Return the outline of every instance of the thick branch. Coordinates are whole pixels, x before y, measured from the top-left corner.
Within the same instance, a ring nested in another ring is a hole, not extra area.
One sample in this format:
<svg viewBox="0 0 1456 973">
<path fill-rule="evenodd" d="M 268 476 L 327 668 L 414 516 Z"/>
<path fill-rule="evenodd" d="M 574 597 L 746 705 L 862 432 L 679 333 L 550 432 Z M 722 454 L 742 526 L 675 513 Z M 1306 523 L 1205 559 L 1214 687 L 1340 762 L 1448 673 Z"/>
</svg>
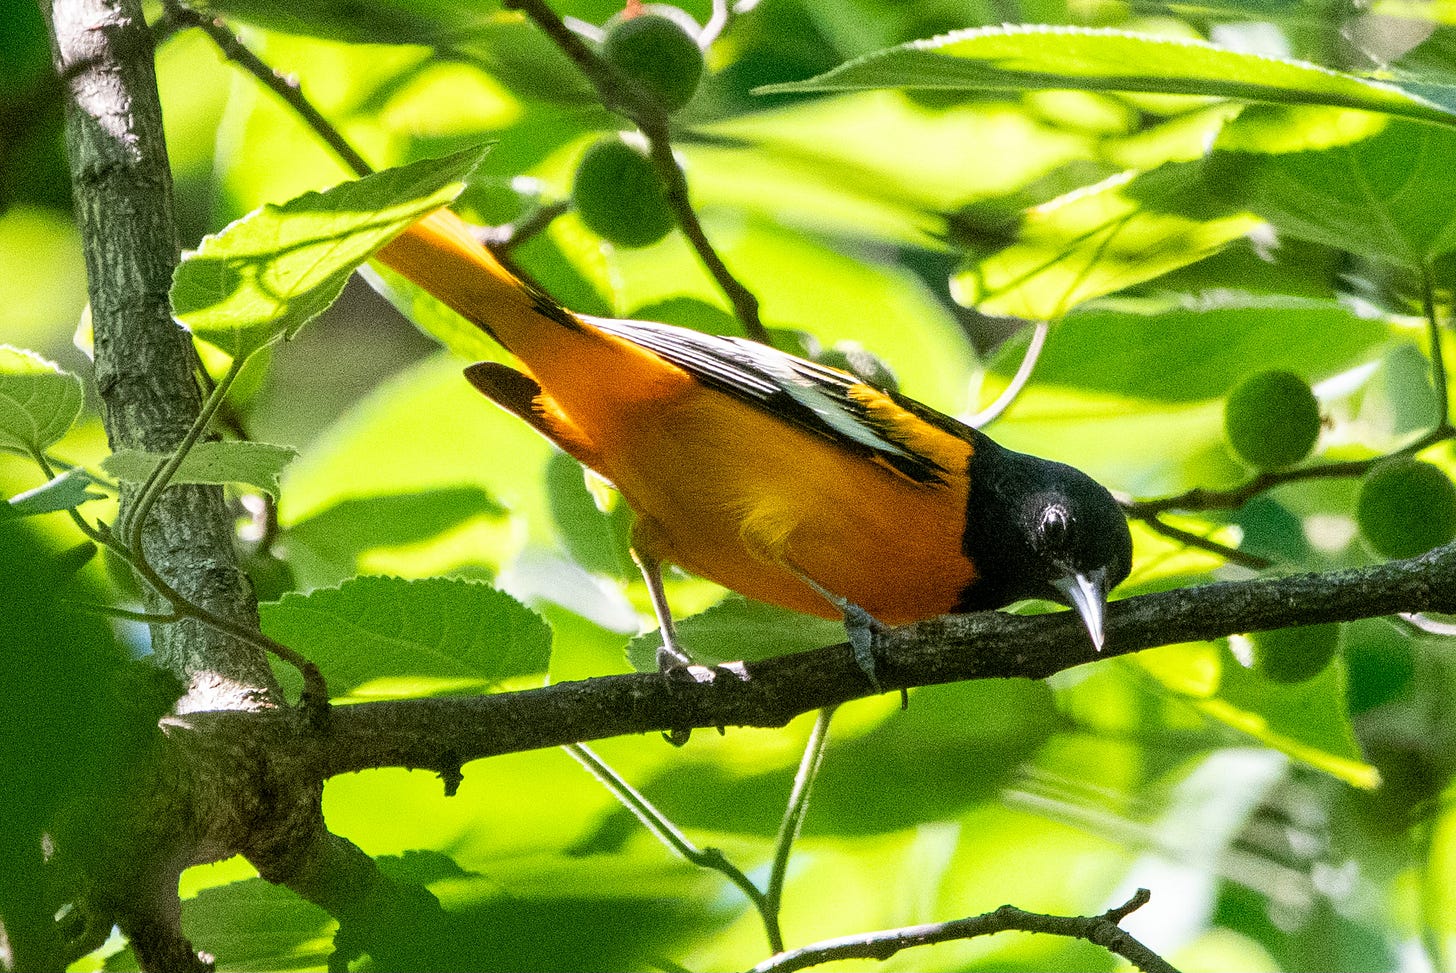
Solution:
<svg viewBox="0 0 1456 973">
<path fill-rule="evenodd" d="M 152 59 L 151 39 L 138 0 L 54 0 L 41 6 L 52 20 L 56 73 L 67 81 L 67 137 L 76 213 L 84 241 L 95 342 L 96 375 L 109 443 L 115 449 L 171 450 L 184 436 L 201 407 L 188 338 L 172 319 L 168 297 L 177 251 L 171 180 Z M 220 487 L 172 487 L 161 495 L 146 529 L 147 548 L 158 571 L 191 600 L 224 617 L 257 624 L 251 586 L 238 567 Z M 261 651 L 226 637 L 196 621 L 153 627 L 156 656 L 188 684 L 187 708 L 255 708 L 275 703 L 279 691 Z"/>
<path fill-rule="evenodd" d="M 391 701 L 336 708 L 329 727 L 322 735 L 290 735 L 263 727 L 279 718 L 266 714 L 196 714 L 191 720 L 199 730 L 216 721 L 233 722 L 230 732 L 268 732 L 271 747 L 287 749 L 303 772 L 329 776 L 377 767 L 400 766 L 455 774 L 462 763 L 485 757 L 622 735 L 729 725 L 778 727 L 800 714 L 870 694 L 848 646 L 843 644 L 724 668 L 711 683 L 690 683 L 650 673 L 603 677 L 530 690 L 477 697 Z M 1454 544 L 1418 558 L 1351 570 L 1209 585 L 1139 596 L 1114 603 L 1108 613 L 1108 644 L 1101 657 L 1093 651 L 1074 612 L 1019 617 L 996 612 L 941 618 L 892 630 L 881 639 L 879 677 L 887 690 L 981 678 L 1042 678 L 1070 667 L 1155 646 L 1288 626 L 1422 611 L 1456 612 L 1456 548 Z"/>
</svg>

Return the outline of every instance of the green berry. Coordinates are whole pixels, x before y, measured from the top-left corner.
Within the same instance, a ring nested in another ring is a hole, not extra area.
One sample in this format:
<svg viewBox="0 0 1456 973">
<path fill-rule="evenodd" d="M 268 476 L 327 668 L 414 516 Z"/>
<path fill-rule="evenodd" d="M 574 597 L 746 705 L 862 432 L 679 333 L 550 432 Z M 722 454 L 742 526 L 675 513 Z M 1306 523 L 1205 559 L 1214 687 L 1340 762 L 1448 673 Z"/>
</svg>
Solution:
<svg viewBox="0 0 1456 973">
<path fill-rule="evenodd" d="M 1412 557 L 1449 542 L 1456 536 L 1456 486 L 1442 470 L 1428 463 L 1408 458 L 1402 458 L 1379 463 L 1363 479 L 1357 503 L 1357 519 L 1362 535 L 1375 551 L 1387 558 Z"/>
<path fill-rule="evenodd" d="M 641 152 L 617 138 L 609 137 L 596 143 L 586 152 L 577 170 L 572 192 L 573 203 L 583 222 L 598 235 L 614 243 L 628 247 L 643 247 L 659 241 L 674 227 L 675 221 L 666 197 L 665 188 L 650 160 Z"/>
<path fill-rule="evenodd" d="M 1338 650 L 1341 626 L 1337 622 L 1251 633 L 1250 638 L 1253 668 L 1270 681 L 1281 683 L 1298 683 L 1314 678 L 1326 668 Z"/>
<path fill-rule="evenodd" d="M 619 20 L 608 27 L 602 49 L 603 58 L 652 97 L 668 112 L 676 111 L 688 103 L 696 90 L 704 69 L 703 55 L 696 42 L 674 19 L 658 14 L 649 13 Z"/>
<path fill-rule="evenodd" d="M 1308 384 L 1297 375 L 1286 371 L 1265 371 L 1246 378 L 1228 397 L 1225 408 L 1225 433 L 1235 452 L 1248 464 L 1262 470 L 1278 469 L 1298 463 L 1310 454 L 1319 435 L 1321 423 L 1318 404 Z"/>
</svg>

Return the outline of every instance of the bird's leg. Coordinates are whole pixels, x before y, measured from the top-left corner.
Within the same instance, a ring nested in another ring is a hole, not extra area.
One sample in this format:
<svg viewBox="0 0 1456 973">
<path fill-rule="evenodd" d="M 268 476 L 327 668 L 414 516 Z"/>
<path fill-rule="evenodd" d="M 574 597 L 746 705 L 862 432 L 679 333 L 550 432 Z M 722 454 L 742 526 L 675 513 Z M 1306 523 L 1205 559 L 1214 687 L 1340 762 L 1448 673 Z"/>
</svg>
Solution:
<svg viewBox="0 0 1456 973">
<path fill-rule="evenodd" d="M 856 663 L 868 680 L 876 693 L 884 691 L 877 677 L 875 651 L 877 637 L 886 627 L 864 609 L 848 600 L 829 591 L 796 569 L 791 569 L 802 581 L 843 613 L 846 632 Z"/>
<path fill-rule="evenodd" d="M 635 545 L 631 548 L 631 554 L 645 581 L 652 606 L 659 625 L 662 644 L 657 651 L 657 661 L 660 671 L 669 674 L 685 669 L 692 664 L 692 659 L 681 647 L 677 640 L 672 617 L 663 586 L 661 572 L 661 562 L 649 555 L 645 554 Z"/>
</svg>

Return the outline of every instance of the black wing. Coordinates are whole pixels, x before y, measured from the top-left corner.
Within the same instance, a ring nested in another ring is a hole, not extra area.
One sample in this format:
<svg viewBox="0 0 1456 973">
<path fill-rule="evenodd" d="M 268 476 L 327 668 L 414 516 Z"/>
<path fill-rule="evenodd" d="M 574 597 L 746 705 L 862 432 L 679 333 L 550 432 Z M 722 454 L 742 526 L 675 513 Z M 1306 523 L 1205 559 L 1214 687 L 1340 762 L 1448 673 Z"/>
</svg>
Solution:
<svg viewBox="0 0 1456 973">
<path fill-rule="evenodd" d="M 972 439 L 974 432 L 956 420 L 891 391 L 870 386 L 855 375 L 788 354 L 747 339 L 712 335 L 667 324 L 583 316 L 593 326 L 650 350 L 714 389 L 754 404 L 799 427 L 829 439 L 858 454 L 876 458 L 908 478 L 924 483 L 940 483 L 952 472 L 910 445 L 900 425 L 909 417 L 962 439 Z M 888 402 L 892 408 L 875 407 Z"/>
</svg>

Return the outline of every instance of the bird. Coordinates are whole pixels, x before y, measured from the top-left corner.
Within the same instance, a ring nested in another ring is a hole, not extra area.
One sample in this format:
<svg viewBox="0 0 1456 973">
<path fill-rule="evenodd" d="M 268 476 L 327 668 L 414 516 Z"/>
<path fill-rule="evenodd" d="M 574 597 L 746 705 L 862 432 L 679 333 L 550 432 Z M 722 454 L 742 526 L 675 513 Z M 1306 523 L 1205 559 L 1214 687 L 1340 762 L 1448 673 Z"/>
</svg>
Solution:
<svg viewBox="0 0 1456 973">
<path fill-rule="evenodd" d="M 662 581 L 663 566 L 673 565 L 753 599 L 845 623 L 855 660 L 877 691 L 876 638 L 885 627 L 1040 598 L 1077 611 L 1096 650 L 1104 648 L 1107 594 L 1131 571 L 1132 543 L 1125 515 L 1108 490 L 1078 468 L 1002 447 L 986 434 L 887 387 L 746 338 L 714 335 L 666 324 L 575 314 L 501 263 L 457 214 L 440 208 L 414 223 L 376 252 L 376 258 L 472 322 L 512 354 L 521 367 L 482 361 L 464 369 L 471 385 L 616 487 L 635 515 L 630 542 L 663 638 L 656 658 L 661 671 L 680 674 L 694 664 L 677 637 Z"/>
</svg>

